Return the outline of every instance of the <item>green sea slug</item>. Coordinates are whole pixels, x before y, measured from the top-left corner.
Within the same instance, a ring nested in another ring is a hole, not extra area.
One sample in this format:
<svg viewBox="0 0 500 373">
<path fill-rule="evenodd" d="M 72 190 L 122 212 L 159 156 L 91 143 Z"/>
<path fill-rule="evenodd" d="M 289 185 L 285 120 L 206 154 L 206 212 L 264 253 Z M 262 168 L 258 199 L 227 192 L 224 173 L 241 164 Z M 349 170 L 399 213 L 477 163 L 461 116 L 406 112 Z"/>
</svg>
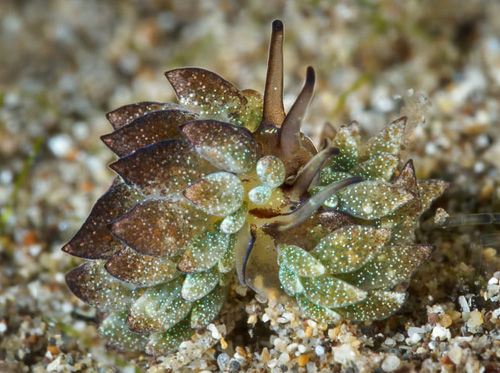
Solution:
<svg viewBox="0 0 500 373">
<path fill-rule="evenodd" d="M 266 85 L 264 95 L 252 90 L 241 90 L 214 73 L 198 68 L 178 68 L 165 73 L 180 103 L 141 102 L 120 107 L 106 115 L 115 131 L 102 137 L 103 142 L 120 158 L 110 166 L 118 175 L 109 189 L 96 203 L 82 227 L 63 249 L 66 253 L 89 260 L 66 275 L 67 285 L 77 297 L 94 307 L 103 315 L 100 330 L 116 349 L 145 351 L 150 354 L 164 354 L 174 350 L 196 330 L 207 326 L 219 313 L 228 295 L 228 287 L 234 277 L 263 296 L 280 301 L 296 301 L 306 317 L 329 324 L 341 319 L 368 320 L 387 318 L 401 307 L 407 297 L 404 288 L 413 273 L 431 254 L 433 246 L 414 243 L 414 232 L 421 214 L 445 190 L 447 183 L 439 180 L 417 180 L 411 159 L 396 173 L 407 118 L 397 119 L 365 143 L 361 143 L 358 124 L 342 125 L 333 137 L 323 139 L 324 146 L 319 150 L 301 130 L 301 123 L 313 94 L 315 74 L 311 66 L 307 69 L 304 87 L 289 112 L 285 113 L 283 102 L 283 25 L 281 21 L 273 21 Z"/>
</svg>

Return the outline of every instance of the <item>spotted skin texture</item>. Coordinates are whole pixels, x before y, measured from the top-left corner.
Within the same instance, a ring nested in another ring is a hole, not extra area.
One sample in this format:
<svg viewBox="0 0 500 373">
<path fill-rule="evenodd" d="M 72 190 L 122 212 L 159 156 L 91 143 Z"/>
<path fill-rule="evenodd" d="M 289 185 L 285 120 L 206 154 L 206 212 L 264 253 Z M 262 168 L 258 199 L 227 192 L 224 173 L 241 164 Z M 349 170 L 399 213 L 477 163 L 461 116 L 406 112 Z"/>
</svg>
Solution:
<svg viewBox="0 0 500 373">
<path fill-rule="evenodd" d="M 66 280 L 71 292 L 104 315 L 99 329 L 111 348 L 160 355 L 174 351 L 198 329 L 204 328 L 217 317 L 231 291 L 228 286 L 234 278 L 270 300 L 296 301 L 305 316 L 320 322 L 332 323 L 343 319 L 370 320 L 387 318 L 401 308 L 407 296 L 401 289 L 432 252 L 433 246 L 414 243 L 419 217 L 448 185 L 440 180 L 417 180 L 411 159 L 395 177 L 407 118 L 399 118 L 366 142 L 361 141 L 358 124 L 354 122 L 336 129 L 323 131 L 325 148 L 319 151 L 300 128 L 314 90 L 315 74 L 311 67 L 307 68 L 304 86 L 287 114 L 283 108 L 283 23 L 274 20 L 272 27 L 270 54 L 264 96 L 252 90 L 240 90 L 217 74 L 198 68 L 179 68 L 165 73 L 177 96 L 179 104 L 148 101 L 123 106 L 107 114 L 114 131 L 102 137 L 103 142 L 120 158 L 109 166 L 119 175 L 112 186 L 97 202 L 80 230 L 63 248 L 66 253 L 88 260 L 67 274 Z"/>
</svg>

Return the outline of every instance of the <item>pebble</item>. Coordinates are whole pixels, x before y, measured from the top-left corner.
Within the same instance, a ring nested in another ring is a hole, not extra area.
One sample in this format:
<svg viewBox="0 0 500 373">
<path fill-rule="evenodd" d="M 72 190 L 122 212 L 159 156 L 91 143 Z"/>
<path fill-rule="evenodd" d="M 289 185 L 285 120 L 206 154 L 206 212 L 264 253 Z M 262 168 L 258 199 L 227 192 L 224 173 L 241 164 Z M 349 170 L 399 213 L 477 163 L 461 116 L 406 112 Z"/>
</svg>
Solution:
<svg viewBox="0 0 500 373">
<path fill-rule="evenodd" d="M 431 313 L 429 314 L 428 315 L 428 319 L 429 323 L 434 324 L 436 324 L 440 319 L 439 314 L 435 313 Z"/>
<path fill-rule="evenodd" d="M 463 313 L 468 314 L 470 312 L 470 308 L 468 303 L 465 297 L 464 296 L 460 296 L 459 299 L 458 298 Z"/>
<path fill-rule="evenodd" d="M 386 338 L 386 341 L 385 339 L 384 344 L 390 347 L 394 347 L 396 345 L 396 341 L 394 339 L 390 338 Z"/>
<path fill-rule="evenodd" d="M 262 360 L 266 362 L 269 362 L 271 358 L 270 352 L 269 351 L 267 347 L 265 347 L 262 351 L 261 356 Z"/>
<path fill-rule="evenodd" d="M 408 330 L 408 335 L 411 339 L 415 334 L 421 334 L 425 333 L 425 330 L 423 328 L 415 327 L 410 327 Z"/>
<path fill-rule="evenodd" d="M 328 336 L 332 341 L 337 339 L 338 336 L 340 332 L 340 328 L 338 327 L 334 327 L 336 328 L 330 329 L 328 331 Z"/>
<path fill-rule="evenodd" d="M 399 333 L 397 333 L 394 337 L 394 338 L 397 342 L 401 342 L 404 341 L 405 338 L 403 334 Z"/>
<path fill-rule="evenodd" d="M 285 351 L 288 345 L 288 340 L 285 338 L 277 338 L 272 342 L 277 351 Z"/>
<path fill-rule="evenodd" d="M 499 282 L 498 278 L 494 277 L 493 277 L 489 279 L 488 284 L 495 284 L 495 285 L 499 283 Z"/>
<path fill-rule="evenodd" d="M 472 311 L 466 324 L 470 331 L 474 332 L 474 329 L 479 326 L 483 324 L 484 320 L 483 315 L 478 311 Z"/>
<path fill-rule="evenodd" d="M 351 362 L 356 360 L 357 355 L 357 351 L 353 349 L 350 343 L 346 343 L 337 347 L 333 347 L 332 350 L 334 358 L 334 360 L 338 363 L 346 365 Z"/>
<path fill-rule="evenodd" d="M 278 360 L 281 364 L 285 364 L 289 362 L 290 361 L 290 357 L 288 353 L 282 353 L 279 358 Z"/>
<path fill-rule="evenodd" d="M 289 344 L 286 349 L 287 353 L 292 354 L 296 351 L 298 347 L 298 343 L 294 343 L 296 342 Z"/>
<path fill-rule="evenodd" d="M 302 367 L 306 366 L 310 359 L 308 355 L 298 355 L 296 359 L 299 366 Z"/>
<path fill-rule="evenodd" d="M 0 173 L 0 183 L 6 185 L 10 184 L 12 182 L 13 178 L 13 174 L 11 170 L 1 170 Z"/>
<path fill-rule="evenodd" d="M 217 363 L 220 369 L 220 370 L 224 370 L 229 366 L 230 358 L 226 353 L 221 353 L 217 358 Z"/>
<path fill-rule="evenodd" d="M 439 324 L 435 326 L 432 331 L 431 338 L 432 340 L 436 340 L 438 337 L 441 341 L 446 340 L 451 338 L 451 334 L 449 330 Z"/>
<path fill-rule="evenodd" d="M 325 351 L 324 347 L 320 345 L 318 345 L 315 347 L 315 351 L 316 355 L 320 356 L 324 355 Z"/>
<path fill-rule="evenodd" d="M 73 142 L 71 137 L 67 134 L 61 134 L 51 137 L 48 141 L 48 146 L 51 151 L 56 157 L 61 158 L 67 156 L 73 147 Z"/>
<path fill-rule="evenodd" d="M 384 372 L 392 372 L 396 370 L 400 365 L 400 360 L 397 356 L 393 355 L 388 355 L 384 360 L 381 367 Z"/>
<path fill-rule="evenodd" d="M 455 345 L 451 347 L 448 353 L 448 355 L 451 360 L 454 364 L 458 366 L 460 363 L 462 358 L 463 352 L 461 348 L 459 346 Z"/>
<path fill-rule="evenodd" d="M 273 368 L 277 365 L 278 361 L 278 360 L 274 358 L 275 359 L 271 359 L 267 364 L 267 365 L 269 368 Z"/>
<path fill-rule="evenodd" d="M 452 323 L 452 317 L 450 316 L 451 315 L 445 314 L 441 316 L 439 321 L 440 325 L 446 328 L 450 326 Z"/>
<path fill-rule="evenodd" d="M 214 324 L 210 324 L 207 326 L 207 330 L 208 330 L 212 333 L 212 337 L 219 340 L 220 338 L 221 340 L 222 336 L 217 328 Z"/>
<path fill-rule="evenodd" d="M 498 319 L 500 315 L 500 308 L 496 309 L 492 312 L 492 318 L 494 319 Z"/>
</svg>

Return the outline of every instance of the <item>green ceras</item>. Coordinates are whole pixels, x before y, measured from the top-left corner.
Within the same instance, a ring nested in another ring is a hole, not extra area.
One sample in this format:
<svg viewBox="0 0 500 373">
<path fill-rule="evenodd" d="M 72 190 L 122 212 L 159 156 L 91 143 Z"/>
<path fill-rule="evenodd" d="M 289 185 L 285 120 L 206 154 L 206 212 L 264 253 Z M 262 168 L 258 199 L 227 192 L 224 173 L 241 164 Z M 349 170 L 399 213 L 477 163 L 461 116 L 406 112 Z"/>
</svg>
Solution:
<svg viewBox="0 0 500 373">
<path fill-rule="evenodd" d="M 287 115 L 283 107 L 283 24 L 276 20 L 273 24 L 267 78 L 264 97 L 252 90 L 239 90 L 216 74 L 197 68 L 184 68 L 168 71 L 166 75 L 181 104 L 144 102 L 124 106 L 108 114 L 115 131 L 102 137 L 103 142 L 121 158 L 110 166 L 119 175 L 111 187 L 96 203 L 81 229 L 63 249 L 66 253 L 91 260 L 67 274 L 67 282 L 72 292 L 104 314 L 101 330 L 109 339 L 111 346 L 126 350 L 143 350 L 151 354 L 165 353 L 175 349 L 197 329 L 205 327 L 217 316 L 227 295 L 228 286 L 236 271 L 239 281 L 266 297 L 281 300 L 294 296 L 305 315 L 321 322 L 333 322 L 343 318 L 361 320 L 386 318 L 400 308 L 406 297 L 402 286 L 431 253 L 431 246 L 414 244 L 414 231 L 420 215 L 445 188 L 447 183 L 437 180 L 417 180 L 410 160 L 394 179 L 406 118 L 396 120 L 365 144 L 360 146 L 358 126 L 354 123 L 340 127 L 333 138 L 324 139 L 325 147 L 318 152 L 310 139 L 299 131 L 313 92 L 315 78 L 313 69 L 308 67 L 304 87 Z"/>
</svg>

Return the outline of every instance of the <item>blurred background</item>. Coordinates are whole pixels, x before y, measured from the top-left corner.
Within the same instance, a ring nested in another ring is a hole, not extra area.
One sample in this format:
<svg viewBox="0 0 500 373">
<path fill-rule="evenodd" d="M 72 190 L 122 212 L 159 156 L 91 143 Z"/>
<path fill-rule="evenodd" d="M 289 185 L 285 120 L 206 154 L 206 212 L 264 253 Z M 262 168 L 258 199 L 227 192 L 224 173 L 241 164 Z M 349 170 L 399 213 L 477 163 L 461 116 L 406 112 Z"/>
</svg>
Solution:
<svg viewBox="0 0 500 373">
<path fill-rule="evenodd" d="M 83 367 L 101 368 L 115 365 L 98 340 L 91 312 L 65 289 L 64 273 L 80 261 L 61 253 L 60 248 L 76 232 L 98 197 L 107 189 L 114 176 L 107 166 L 114 158 L 98 137 L 111 131 L 104 114 L 124 104 L 140 101 L 176 101 L 164 75 L 165 70 L 183 66 L 198 66 L 215 72 L 241 88 L 263 91 L 271 21 L 277 17 L 285 22 L 285 106 L 290 107 L 302 85 L 307 65 L 315 66 L 318 80 L 315 97 L 308 113 L 306 132 L 316 139 L 325 121 L 336 126 L 357 119 L 366 138 L 400 115 L 402 108 L 427 114 L 425 123 L 415 129 L 406 157 L 413 158 L 419 178 L 442 178 L 453 184 L 433 208 L 442 207 L 451 215 L 499 212 L 500 126 L 500 2 L 444 0 L 439 2 L 382 0 L 336 1 L 223 0 L 213 1 L 175 0 L 118 1 L 60 0 L 37 1 L 2 0 L 0 15 L 0 372 L 31 367 L 35 371 L 64 366 L 87 359 Z M 471 216 L 457 227 L 424 229 L 419 233 L 422 241 L 436 244 L 438 250 L 416 277 L 410 290 L 415 323 L 427 322 L 425 307 L 440 302 L 459 306 L 459 297 L 465 295 L 486 315 L 496 309 L 486 284 L 500 267 L 497 256 L 500 240 L 494 214 L 486 217 L 487 224 L 473 226 Z M 410 91 L 421 92 L 428 98 L 428 105 L 417 105 Z M 485 331 L 496 327 L 496 319 L 485 327 Z"/>
</svg>

